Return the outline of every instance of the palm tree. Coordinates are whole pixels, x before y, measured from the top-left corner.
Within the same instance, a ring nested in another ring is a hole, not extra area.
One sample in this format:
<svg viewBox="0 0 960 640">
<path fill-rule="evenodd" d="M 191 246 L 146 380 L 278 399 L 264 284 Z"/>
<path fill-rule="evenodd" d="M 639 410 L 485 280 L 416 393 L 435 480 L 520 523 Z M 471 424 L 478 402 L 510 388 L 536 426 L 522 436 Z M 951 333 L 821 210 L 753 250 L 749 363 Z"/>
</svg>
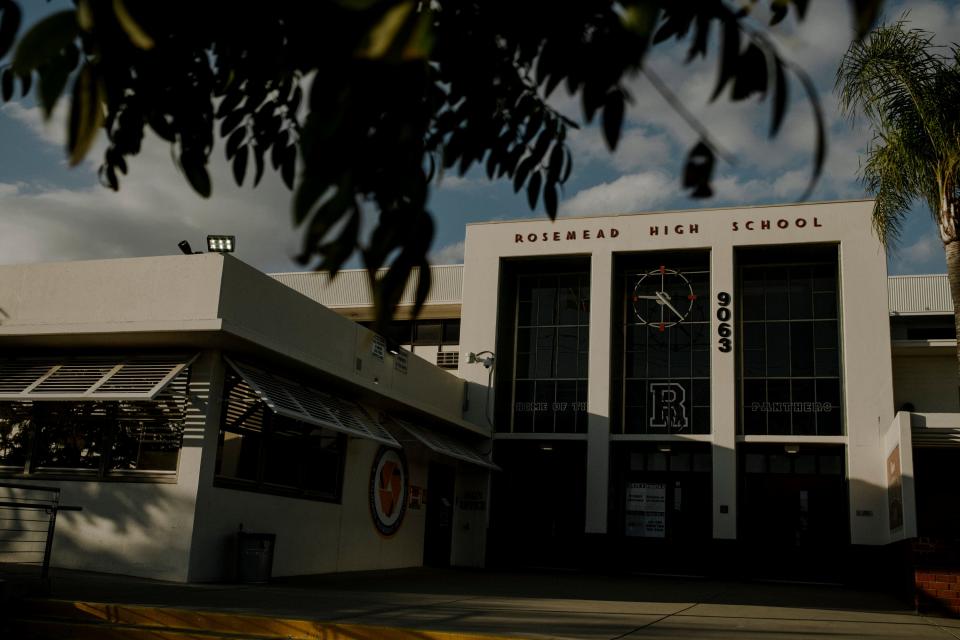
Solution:
<svg viewBox="0 0 960 640">
<path fill-rule="evenodd" d="M 896 23 L 879 27 L 862 40 L 852 42 L 837 70 L 836 85 L 841 111 L 852 120 L 861 115 L 870 123 L 873 134 L 861 172 L 861 181 L 874 198 L 873 225 L 880 240 L 889 247 L 895 244 L 906 217 L 915 201 L 926 204 L 937 225 L 944 248 L 957 328 L 960 334 L 960 50 L 955 44 L 950 50 L 932 45 L 933 34 L 923 30 L 908 28 L 905 14 Z M 958 347 L 958 371 L 960 367 L 960 351 Z"/>
</svg>

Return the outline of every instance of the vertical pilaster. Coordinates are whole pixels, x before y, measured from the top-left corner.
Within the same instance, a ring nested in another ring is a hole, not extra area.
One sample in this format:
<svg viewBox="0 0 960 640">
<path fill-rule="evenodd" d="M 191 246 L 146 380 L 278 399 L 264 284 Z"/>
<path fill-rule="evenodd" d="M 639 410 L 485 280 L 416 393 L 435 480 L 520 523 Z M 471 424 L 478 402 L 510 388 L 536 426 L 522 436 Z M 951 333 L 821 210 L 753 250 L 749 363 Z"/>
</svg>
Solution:
<svg viewBox="0 0 960 640">
<path fill-rule="evenodd" d="M 589 341 L 589 362 L 587 463 L 586 494 L 586 533 L 606 533 L 609 477 L 610 394 L 610 365 L 611 361 L 610 344 L 612 293 L 612 254 L 608 252 L 597 252 L 592 255 L 590 282 L 591 291 Z"/>
<path fill-rule="evenodd" d="M 709 305 L 711 317 L 711 411 L 713 490 L 713 538 L 736 539 L 737 500 L 736 427 L 736 354 L 739 348 L 736 331 L 735 278 L 733 249 L 730 245 L 718 244 L 713 247 L 711 254 L 711 300 Z M 730 318 L 727 322 L 732 330 L 730 352 L 721 352 L 718 314 L 718 296 L 722 293 L 729 293 L 731 301 L 726 308 L 730 310 Z"/>
</svg>

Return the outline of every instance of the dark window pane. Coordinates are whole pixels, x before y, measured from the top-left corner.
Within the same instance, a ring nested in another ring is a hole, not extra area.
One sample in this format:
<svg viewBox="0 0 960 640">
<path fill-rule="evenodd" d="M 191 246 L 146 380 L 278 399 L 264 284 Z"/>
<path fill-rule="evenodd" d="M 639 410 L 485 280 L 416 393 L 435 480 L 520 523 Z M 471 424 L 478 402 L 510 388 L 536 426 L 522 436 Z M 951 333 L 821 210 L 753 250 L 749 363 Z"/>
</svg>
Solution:
<svg viewBox="0 0 960 640">
<path fill-rule="evenodd" d="M 836 294 L 832 292 L 822 293 L 819 292 L 814 294 L 814 316 L 819 319 L 833 318 L 837 318 L 837 303 Z"/>
<path fill-rule="evenodd" d="M 842 458 L 838 455 L 819 455 L 819 473 L 826 475 L 838 475 L 842 473 Z"/>
<path fill-rule="evenodd" d="M 837 279 L 836 272 L 836 267 L 833 265 L 817 265 L 812 268 L 813 282 L 813 290 L 816 292 L 825 292 L 823 291 L 835 292 Z"/>
<path fill-rule="evenodd" d="M 742 304 L 741 313 L 744 321 L 757 320 L 764 320 L 764 309 L 765 305 L 764 294 L 764 279 L 762 270 L 755 268 L 749 269 L 745 268 L 742 272 Z"/>
<path fill-rule="evenodd" d="M 558 299 L 559 305 L 558 324 L 565 325 L 575 325 L 579 323 L 580 305 L 577 276 L 572 276 L 566 275 L 559 278 L 559 286 Z"/>
<path fill-rule="evenodd" d="M 789 315 L 788 282 L 788 273 L 786 268 L 771 268 L 767 270 L 766 285 L 766 320 L 781 320 L 788 319 Z"/>
<path fill-rule="evenodd" d="M 576 431 L 577 403 L 577 383 L 572 381 L 562 381 L 557 383 L 556 399 L 554 408 L 556 417 L 556 432 L 561 433 L 571 433 Z"/>
<path fill-rule="evenodd" d="M 589 276 L 580 276 L 579 281 L 579 324 L 584 325 L 589 325 L 590 294 Z"/>
<path fill-rule="evenodd" d="M 815 474 L 817 470 L 817 463 L 816 456 L 811 454 L 800 454 L 794 456 L 794 473 L 799 474 Z"/>
<path fill-rule="evenodd" d="M 696 377 L 706 377 L 710 375 L 710 351 L 706 350 L 695 350 L 692 355 L 693 360 L 692 375 Z"/>
<path fill-rule="evenodd" d="M 805 267 L 795 267 L 791 269 L 790 278 L 790 318 L 795 320 L 798 319 L 810 319 L 812 316 L 812 282 L 809 268 Z"/>
<path fill-rule="evenodd" d="M 769 472 L 776 474 L 787 474 L 791 473 L 791 458 L 784 454 L 772 454 L 768 456 Z"/>
<path fill-rule="evenodd" d="M 766 425 L 766 413 L 763 406 L 766 401 L 766 383 L 762 380 L 743 380 L 743 411 L 744 433 L 748 435 L 763 435 L 767 434 Z"/>
<path fill-rule="evenodd" d="M 409 345 L 412 341 L 412 333 L 413 323 L 409 321 L 395 321 L 388 324 L 385 338 L 397 344 L 404 345 Z"/>
<path fill-rule="evenodd" d="M 669 348 L 668 336 L 665 330 L 662 332 L 655 329 L 649 329 L 649 339 L 647 355 L 648 367 L 648 376 L 653 377 L 662 377 L 667 376 L 669 360 L 668 352 Z"/>
<path fill-rule="evenodd" d="M 162 471 L 176 472 L 183 435 L 183 420 L 156 410 L 157 406 L 135 406 L 123 402 L 121 407 L 127 409 L 117 423 L 112 442 L 110 458 L 110 468 L 116 470 Z"/>
<path fill-rule="evenodd" d="M 518 302 L 529 302 L 533 300 L 533 290 L 535 283 L 535 278 L 527 277 L 520 277 L 518 280 Z"/>
<path fill-rule="evenodd" d="M 744 468 L 746 473 L 767 473 L 767 456 L 763 454 L 750 453 L 745 455 Z"/>
<path fill-rule="evenodd" d="M 588 414 L 587 410 L 588 394 L 588 381 L 582 380 L 577 383 L 577 405 L 576 409 L 577 417 L 577 427 L 576 429 L 578 433 L 586 433 L 588 425 Z"/>
<path fill-rule="evenodd" d="M 24 468 L 26 461 L 31 430 L 31 409 L 22 403 L 2 402 L 0 406 L 0 466 L 7 467 L 14 467 L 20 470 Z"/>
<path fill-rule="evenodd" d="M 694 472 L 710 472 L 712 469 L 712 459 L 711 454 L 707 453 L 703 454 L 694 454 L 693 461 L 693 468 Z"/>
<path fill-rule="evenodd" d="M 838 323 L 835 320 L 831 321 L 820 321 L 814 322 L 815 348 L 837 348 L 838 344 Z"/>
<path fill-rule="evenodd" d="M 839 376 L 839 354 L 837 349 L 817 349 L 815 354 L 816 360 L 816 374 L 819 376 Z"/>
<path fill-rule="evenodd" d="M 99 470 L 103 443 L 103 436 L 107 426 L 107 415 L 105 407 L 98 403 L 87 402 L 81 403 L 35 403 L 34 408 L 34 421 L 38 429 L 36 455 L 37 467 Z"/>
<path fill-rule="evenodd" d="M 518 303 L 518 326 L 531 326 L 535 325 L 535 308 L 533 303 L 529 301 L 525 302 L 522 301 Z"/>
<path fill-rule="evenodd" d="M 710 380 L 692 380 L 692 393 L 691 406 L 696 406 L 709 407 L 711 403 L 710 390 Z"/>
<path fill-rule="evenodd" d="M 443 336 L 442 341 L 444 345 L 458 345 L 460 338 L 461 320 L 445 320 L 443 323 Z"/>
<path fill-rule="evenodd" d="M 577 341 L 577 326 L 572 327 L 561 327 L 557 329 L 557 354 L 556 377 L 561 378 L 576 378 L 578 374 Z"/>
<path fill-rule="evenodd" d="M 346 437 L 333 431 L 308 425 L 304 449 L 301 458 L 301 487 L 307 491 L 328 496 L 334 496 L 338 494 L 342 468 L 341 461 Z"/>
<path fill-rule="evenodd" d="M 816 380 L 816 392 L 819 411 L 817 413 L 817 435 L 841 435 L 841 424 L 842 406 L 840 400 L 840 382 L 836 380 L 822 380 Z"/>
<path fill-rule="evenodd" d="M 789 375 L 789 358 L 790 354 L 789 345 L 789 323 L 778 322 L 767 324 L 767 375 L 773 377 Z"/>
<path fill-rule="evenodd" d="M 690 333 L 686 327 L 682 325 L 678 325 L 668 329 L 670 345 L 670 350 L 669 375 L 673 378 L 689 377 L 691 373 L 691 338 Z"/>
<path fill-rule="evenodd" d="M 297 461 L 305 443 L 302 424 L 282 416 L 273 416 L 270 435 L 264 450 L 264 459 L 263 482 L 274 485 L 293 488 L 297 488 L 299 484 Z"/>
<path fill-rule="evenodd" d="M 535 372 L 534 373 L 536 378 L 548 378 L 553 376 L 554 367 L 553 358 L 555 351 L 555 341 L 556 329 L 551 327 L 537 329 L 536 350 L 537 355 Z"/>
<path fill-rule="evenodd" d="M 760 377 L 765 375 L 765 350 L 744 350 L 743 357 L 743 376 Z"/>
<path fill-rule="evenodd" d="M 791 427 L 789 406 L 790 398 L 790 380 L 767 380 L 768 418 L 768 433 L 772 435 L 789 434 Z"/>
<path fill-rule="evenodd" d="M 710 433 L 710 417 L 711 415 L 709 407 L 693 407 L 691 411 L 692 428 L 689 430 L 695 434 L 706 434 Z"/>
<path fill-rule="evenodd" d="M 578 373 L 577 377 L 582 378 L 587 378 L 589 374 L 589 360 L 588 353 L 584 351 L 585 352 L 579 352 L 577 356 L 577 369 Z"/>
<path fill-rule="evenodd" d="M 542 277 L 533 291 L 533 298 L 536 309 L 537 324 L 542 325 L 547 325 L 556 324 L 557 291 L 556 286 L 557 281 L 555 277 Z"/>
<path fill-rule="evenodd" d="M 793 434 L 816 435 L 815 412 L 815 396 L 814 381 L 810 379 L 791 380 L 793 411 Z"/>
<path fill-rule="evenodd" d="M 812 322 L 791 322 L 790 329 L 791 375 L 796 376 L 810 376 L 814 374 L 813 329 Z"/>
<path fill-rule="evenodd" d="M 432 346 L 441 344 L 442 330 L 442 325 L 440 321 L 418 321 L 415 326 L 415 331 L 414 344 Z"/>
<path fill-rule="evenodd" d="M 743 349 L 765 349 L 765 329 L 766 325 L 763 323 L 744 323 L 742 329 Z"/>
<path fill-rule="evenodd" d="M 535 413 L 534 394 L 535 383 L 531 381 L 518 382 L 516 384 L 514 403 L 514 413 L 513 432 L 531 432 L 533 428 L 534 417 Z"/>
<path fill-rule="evenodd" d="M 688 453 L 675 453 L 670 456 L 669 462 L 670 470 L 672 471 L 687 472 L 691 470 L 692 462 L 692 455 Z"/>
<path fill-rule="evenodd" d="M 536 382 L 535 397 L 535 408 L 536 406 L 534 425 L 534 431 L 538 433 L 546 433 L 554 431 L 555 398 L 556 398 L 556 382 L 540 380 Z"/>
</svg>

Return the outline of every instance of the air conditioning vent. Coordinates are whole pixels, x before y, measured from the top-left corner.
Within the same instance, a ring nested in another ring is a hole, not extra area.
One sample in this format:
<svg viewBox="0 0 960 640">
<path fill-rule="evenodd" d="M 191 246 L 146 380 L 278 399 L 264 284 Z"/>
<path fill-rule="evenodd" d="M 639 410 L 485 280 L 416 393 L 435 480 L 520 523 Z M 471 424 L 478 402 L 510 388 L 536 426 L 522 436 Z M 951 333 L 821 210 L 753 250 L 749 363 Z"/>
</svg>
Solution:
<svg viewBox="0 0 960 640">
<path fill-rule="evenodd" d="M 436 365 L 445 369 L 458 369 L 459 351 L 439 351 L 437 354 Z"/>
</svg>

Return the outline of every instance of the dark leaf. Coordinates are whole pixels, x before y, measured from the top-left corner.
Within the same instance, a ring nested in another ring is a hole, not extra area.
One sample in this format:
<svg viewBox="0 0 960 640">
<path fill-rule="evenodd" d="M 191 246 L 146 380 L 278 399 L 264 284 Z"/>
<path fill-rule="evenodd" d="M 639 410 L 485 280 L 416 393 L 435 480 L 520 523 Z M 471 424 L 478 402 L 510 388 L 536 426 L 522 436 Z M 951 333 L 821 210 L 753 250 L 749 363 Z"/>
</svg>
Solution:
<svg viewBox="0 0 960 640">
<path fill-rule="evenodd" d="M 283 131 L 274 142 L 271 149 L 271 163 L 274 170 L 279 170 L 283 162 L 287 141 L 290 135 Z"/>
<path fill-rule="evenodd" d="M 328 270 L 334 273 L 338 272 L 342 266 L 353 252 L 356 246 L 360 227 L 360 215 L 359 208 L 355 202 L 350 209 L 350 215 L 340 234 L 331 242 L 325 244 L 318 249 L 323 257 L 319 270 Z"/>
<path fill-rule="evenodd" d="M 232 164 L 234 178 L 237 185 L 242 187 L 244 180 L 247 167 L 249 148 L 248 146 L 242 146 L 237 151 Z"/>
<path fill-rule="evenodd" d="M 565 146 L 564 148 L 565 160 L 564 169 L 560 180 L 559 181 L 560 184 L 565 184 L 569 178 L 571 174 L 573 166 L 572 154 Z"/>
<path fill-rule="evenodd" d="M 425 302 L 430 291 L 432 282 L 432 276 L 429 263 L 425 260 L 421 260 L 417 266 L 418 271 L 417 284 L 415 292 L 415 301 L 414 316 L 418 315 L 420 310 Z"/>
<path fill-rule="evenodd" d="M 557 187 L 555 183 L 549 182 L 544 185 L 543 192 L 543 200 L 545 209 L 547 214 L 551 220 L 555 220 L 557 212 L 557 202 L 558 198 L 557 193 Z"/>
<path fill-rule="evenodd" d="M 755 93 L 766 94 L 768 79 L 767 59 L 765 54 L 755 43 L 751 43 L 740 57 L 731 97 L 735 101 L 742 100 Z"/>
<path fill-rule="evenodd" d="M 549 159 L 548 166 L 547 182 L 555 184 L 559 182 L 564 162 L 563 143 L 558 141 L 554 143 Z"/>
<path fill-rule="evenodd" d="M 242 100 L 245 94 L 239 88 L 235 86 L 232 91 L 226 94 L 219 104 L 216 113 L 216 118 L 224 118 L 235 110 Z"/>
<path fill-rule="evenodd" d="M 225 149 L 225 154 L 227 159 L 232 158 L 236 153 L 247 136 L 247 131 L 245 127 L 236 129 L 229 137 Z"/>
<path fill-rule="evenodd" d="M 528 203 L 531 209 L 535 209 L 539 194 L 542 178 L 541 171 L 535 171 L 530 178 L 527 187 L 527 195 Z"/>
<path fill-rule="evenodd" d="M 42 66 L 39 70 L 38 98 L 45 118 L 48 120 L 65 88 L 71 70 L 66 59 L 61 55 L 49 63 Z"/>
<path fill-rule="evenodd" d="M 5 68 L 0 75 L 0 96 L 5 103 L 13 97 L 14 89 L 14 74 L 10 68 Z"/>
<path fill-rule="evenodd" d="M 723 32 L 723 42 L 721 51 L 720 68 L 717 85 L 711 97 L 711 101 L 715 100 L 721 93 L 729 81 L 734 78 L 737 72 L 740 53 L 740 30 L 736 20 L 728 17 L 724 19 Z"/>
<path fill-rule="evenodd" d="M 775 84 L 773 98 L 773 114 L 771 123 L 770 136 L 772 137 L 776 135 L 780 128 L 785 114 L 788 101 L 788 87 L 782 62 L 776 57 L 774 61 L 775 73 Z"/>
<path fill-rule="evenodd" d="M 241 111 L 233 111 L 226 116 L 221 122 L 221 126 L 220 131 L 221 137 L 226 137 L 239 126 L 245 117 L 245 113 Z"/>
<path fill-rule="evenodd" d="M 514 174 L 513 187 L 515 193 L 519 192 L 528 175 L 534 166 L 532 158 L 528 157 L 523 160 L 518 166 Z"/>
<path fill-rule="evenodd" d="M 849 0 L 852 6 L 854 17 L 854 25 L 857 39 L 860 40 L 869 32 L 879 17 L 883 3 L 877 0 Z M 800 3 L 798 3 L 798 12 L 800 9 Z"/>
<path fill-rule="evenodd" d="M 211 183 L 209 174 L 206 168 L 206 159 L 200 152 L 192 151 L 185 151 L 181 154 L 180 161 L 181 166 L 191 186 L 197 194 L 205 198 L 211 196 Z"/>
<path fill-rule="evenodd" d="M 297 148 L 295 144 L 290 144 L 285 148 L 281 168 L 281 176 L 288 189 L 293 189 L 294 187 L 297 153 Z"/>
<path fill-rule="evenodd" d="M 807 94 L 813 110 L 816 131 L 815 136 L 814 166 L 810 182 L 799 200 L 805 200 L 811 195 L 822 172 L 826 155 L 827 144 L 824 117 L 817 90 L 811 78 L 800 69 L 794 67 L 793 69 L 799 79 Z"/>
<path fill-rule="evenodd" d="M 706 57 L 712 21 L 711 16 L 700 12 L 697 16 L 697 23 L 693 42 L 688 52 L 686 61 L 690 62 L 697 56 Z"/>
<path fill-rule="evenodd" d="M 256 187 L 259 183 L 264 173 L 265 162 L 264 161 L 264 148 L 259 146 L 254 148 L 253 156 L 255 167 L 255 173 L 253 182 L 253 186 Z"/>
<path fill-rule="evenodd" d="M 60 52 L 75 40 L 78 34 L 78 29 L 75 10 L 66 10 L 51 15 L 37 23 L 21 37 L 13 57 L 12 65 L 16 73 L 24 75 L 59 56 Z"/>
<path fill-rule="evenodd" d="M 695 198 L 703 198 L 712 196 L 712 191 L 710 187 L 715 161 L 714 153 L 706 143 L 701 141 L 690 150 L 684 170 L 683 185 L 684 189 L 693 189 L 691 196 Z"/>
<path fill-rule="evenodd" d="M 94 141 L 103 121 L 103 109 L 101 93 L 101 85 L 94 66 L 88 63 L 84 65 L 74 82 L 68 126 L 68 152 L 70 165 L 75 166 L 81 162 L 86 155 Z"/>
<path fill-rule="evenodd" d="M 99 168 L 98 174 L 99 180 L 102 185 L 114 191 L 118 191 L 119 186 L 114 167 L 110 165 L 104 165 Z"/>
<path fill-rule="evenodd" d="M 770 25 L 772 26 L 781 22 L 787 16 L 789 5 L 789 0 L 774 0 L 771 4 L 770 8 L 771 10 L 771 14 Z"/>
<path fill-rule="evenodd" d="M 798 15 L 801 20 L 805 18 L 809 2 L 806 0 L 792 0 L 792 2 L 796 7 Z M 880 0 L 873 0 L 878 5 L 882 3 Z"/>
<path fill-rule="evenodd" d="M 623 121 L 624 113 L 624 96 L 621 90 L 617 89 L 608 93 L 605 104 L 602 119 L 603 131 L 606 142 L 610 150 L 614 151 L 617 146 Z"/>
<path fill-rule="evenodd" d="M 0 59 L 4 58 L 12 46 L 21 22 L 22 15 L 19 6 L 14 2 L 6 1 L 0 3 L 0 40 Z"/>
</svg>

